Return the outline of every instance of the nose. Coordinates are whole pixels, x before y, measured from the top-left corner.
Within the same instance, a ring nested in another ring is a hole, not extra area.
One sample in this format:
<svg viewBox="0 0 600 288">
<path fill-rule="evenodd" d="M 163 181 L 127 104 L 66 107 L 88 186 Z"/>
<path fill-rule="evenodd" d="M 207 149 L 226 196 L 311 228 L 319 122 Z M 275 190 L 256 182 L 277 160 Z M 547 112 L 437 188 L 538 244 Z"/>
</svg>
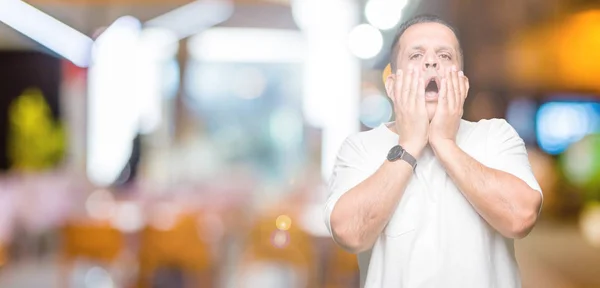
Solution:
<svg viewBox="0 0 600 288">
<path fill-rule="evenodd" d="M 424 65 L 426 70 L 431 69 L 437 70 L 439 67 L 438 59 L 435 53 L 431 52 L 429 52 L 425 58 L 424 56 Z"/>
<path fill-rule="evenodd" d="M 437 63 L 432 63 L 426 62 L 425 64 L 425 68 L 430 68 L 437 69 L 438 66 Z"/>
</svg>

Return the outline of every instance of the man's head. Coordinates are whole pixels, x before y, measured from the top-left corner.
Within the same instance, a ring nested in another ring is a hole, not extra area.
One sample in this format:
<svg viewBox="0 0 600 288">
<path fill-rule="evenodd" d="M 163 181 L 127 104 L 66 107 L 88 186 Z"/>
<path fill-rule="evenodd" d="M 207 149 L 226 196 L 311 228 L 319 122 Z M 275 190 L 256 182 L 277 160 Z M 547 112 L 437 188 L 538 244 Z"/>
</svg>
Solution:
<svg viewBox="0 0 600 288">
<path fill-rule="evenodd" d="M 455 66 L 462 71 L 463 59 L 462 50 L 457 35 L 456 29 L 439 17 L 431 15 L 422 15 L 413 18 L 403 23 L 399 28 L 396 36 L 392 45 L 392 52 L 390 58 L 392 73 L 396 73 L 397 69 L 401 69 L 406 72 L 410 66 L 419 69 L 421 77 L 425 79 L 427 108 L 430 119 L 434 116 L 437 105 L 437 91 L 439 91 L 440 77 L 444 76 L 446 71 Z M 395 75 L 391 74 L 387 79 L 394 79 Z"/>
</svg>

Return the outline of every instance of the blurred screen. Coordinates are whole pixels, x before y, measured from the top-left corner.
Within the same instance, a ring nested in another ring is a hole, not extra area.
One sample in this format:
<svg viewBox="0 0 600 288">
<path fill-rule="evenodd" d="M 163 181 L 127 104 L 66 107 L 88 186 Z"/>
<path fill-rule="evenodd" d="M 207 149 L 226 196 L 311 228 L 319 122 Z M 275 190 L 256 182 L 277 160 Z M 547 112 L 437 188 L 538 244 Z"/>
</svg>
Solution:
<svg viewBox="0 0 600 288">
<path fill-rule="evenodd" d="M 506 120 L 510 123 L 527 145 L 535 144 L 536 140 L 536 124 L 535 120 L 538 107 L 538 103 L 532 99 L 526 98 L 522 98 L 511 101 L 508 106 L 506 114 Z"/>
<path fill-rule="evenodd" d="M 541 105 L 536 114 L 536 132 L 538 143 L 541 149 L 550 154 L 555 155 L 560 154 L 572 144 L 589 134 L 600 132 L 600 102 L 590 101 L 565 100 L 547 102 Z"/>
</svg>

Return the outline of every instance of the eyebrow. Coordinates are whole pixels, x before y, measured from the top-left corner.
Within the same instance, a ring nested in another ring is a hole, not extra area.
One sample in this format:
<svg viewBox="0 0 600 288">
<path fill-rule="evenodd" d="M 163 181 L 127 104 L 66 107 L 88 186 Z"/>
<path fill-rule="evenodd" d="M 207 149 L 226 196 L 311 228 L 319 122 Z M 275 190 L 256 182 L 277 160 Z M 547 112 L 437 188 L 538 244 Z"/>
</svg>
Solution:
<svg viewBox="0 0 600 288">
<path fill-rule="evenodd" d="M 436 47 L 435 51 L 437 52 L 444 51 L 448 51 L 454 53 L 455 53 L 455 49 L 453 48 L 454 47 L 442 45 L 444 46 L 440 46 Z M 416 45 L 407 50 L 407 51 L 424 50 L 425 50 L 423 46 L 421 45 Z"/>
</svg>

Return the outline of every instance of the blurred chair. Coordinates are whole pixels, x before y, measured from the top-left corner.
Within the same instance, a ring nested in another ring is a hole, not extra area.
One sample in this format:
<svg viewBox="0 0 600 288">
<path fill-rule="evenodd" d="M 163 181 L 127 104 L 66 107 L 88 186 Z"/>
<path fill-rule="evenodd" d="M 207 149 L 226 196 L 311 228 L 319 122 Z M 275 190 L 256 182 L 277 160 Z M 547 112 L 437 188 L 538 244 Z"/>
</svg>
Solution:
<svg viewBox="0 0 600 288">
<path fill-rule="evenodd" d="M 111 226 L 109 222 L 89 221 L 84 222 L 69 222 L 61 230 L 62 239 L 61 260 L 61 287 L 70 287 L 69 280 L 73 270 L 76 261 L 81 260 L 96 263 L 101 266 L 109 267 L 117 262 L 125 247 L 125 239 L 123 234 L 117 229 Z"/>
<path fill-rule="evenodd" d="M 0 269 L 2 269 L 7 262 L 8 260 L 8 258 L 5 244 L 1 242 L 0 243 Z"/>
<path fill-rule="evenodd" d="M 244 255 L 241 265 L 241 273 L 237 287 L 288 287 L 292 288 L 299 287 L 317 287 L 316 280 L 316 252 L 311 236 L 296 225 L 291 225 L 287 231 L 278 230 L 276 226 L 277 213 L 261 217 L 251 229 L 249 237 L 245 246 Z"/>
<path fill-rule="evenodd" d="M 216 279 L 209 245 L 200 237 L 200 226 L 197 213 L 180 214 L 170 228 L 162 229 L 149 225 L 144 228 L 140 236 L 139 264 L 140 264 L 138 287 L 163 287 L 155 280 L 162 275 L 166 277 L 185 278 L 185 287 L 213 287 Z M 164 287 L 174 287 L 175 283 L 169 282 Z"/>
<path fill-rule="evenodd" d="M 86 224 L 68 224 L 63 229 L 63 255 L 66 259 L 83 258 L 87 258 L 104 262 L 110 262 L 116 259 L 124 246 L 124 238 L 121 232 L 117 229 L 113 227 L 108 223 L 99 223 L 93 222 Z"/>
<path fill-rule="evenodd" d="M 326 269 L 325 278 L 325 288 L 336 288 L 359 287 L 360 283 L 360 275 L 357 256 L 344 250 L 334 243 L 331 243 L 331 247 L 325 269 Z"/>
</svg>

